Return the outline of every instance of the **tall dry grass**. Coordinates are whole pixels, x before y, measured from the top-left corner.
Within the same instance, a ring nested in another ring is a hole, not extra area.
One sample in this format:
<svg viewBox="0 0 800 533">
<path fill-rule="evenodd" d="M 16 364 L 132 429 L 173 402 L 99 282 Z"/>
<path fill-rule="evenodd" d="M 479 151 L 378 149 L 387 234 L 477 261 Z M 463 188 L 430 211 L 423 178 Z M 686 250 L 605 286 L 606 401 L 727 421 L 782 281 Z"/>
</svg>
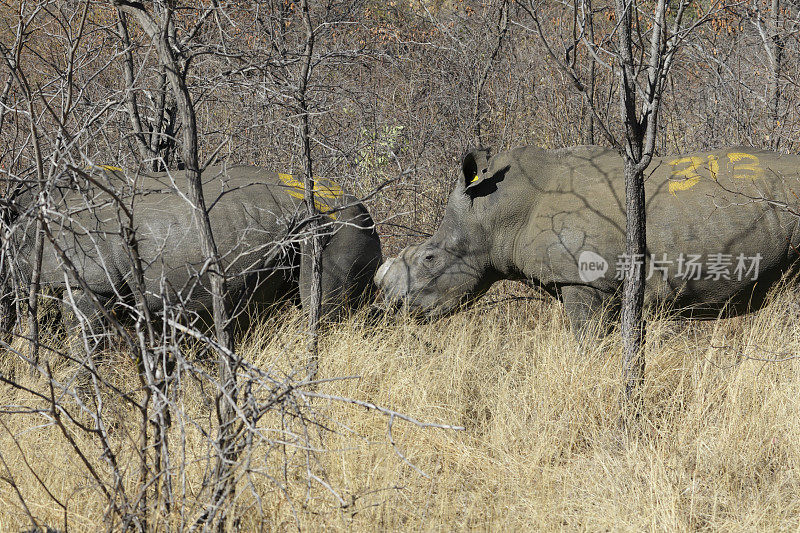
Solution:
<svg viewBox="0 0 800 533">
<path fill-rule="evenodd" d="M 327 330 L 321 343 L 321 377 L 358 376 L 320 385 L 317 392 L 374 402 L 423 420 L 466 426 L 463 432 L 421 428 L 395 420 L 389 442 L 386 417 L 350 404 L 313 400 L 315 463 L 308 467 L 302 451 L 289 445 L 257 450 L 242 480 L 239 501 L 242 530 L 462 530 L 761 531 L 798 530 L 800 523 L 800 361 L 791 357 L 800 353 L 799 308 L 793 291 L 783 291 L 760 313 L 730 320 L 688 324 L 659 319 L 650 323 L 641 435 L 626 442 L 617 430 L 620 344 L 614 334 L 583 352 L 572 339 L 560 306 L 536 300 L 483 305 L 435 323 L 419 324 L 403 318 L 372 324 L 361 316 Z M 14 479 L 36 518 L 59 526 L 64 514 L 30 473 L 32 468 L 66 506 L 71 531 L 102 530 L 103 505 L 84 469 L 63 439 L 41 414 L 3 415 L 0 440 L 0 531 L 17 530 L 29 525 L 14 488 L 2 480 Z M 301 316 L 292 309 L 264 323 L 240 344 L 249 359 L 264 368 L 287 371 L 302 360 Z M 186 424 L 184 478 L 189 501 L 202 473 L 200 431 Z M 187 419 L 212 421 L 211 406 L 195 384 L 186 382 L 179 401 Z M 4 405 L 35 406 L 28 395 L 3 388 L 0 402 Z M 288 430 L 294 422 L 276 415 L 263 419 L 264 426 Z M 135 378 L 132 367 L 107 365 L 121 383 Z M 169 525 L 179 526 L 181 512 L 190 517 L 204 502 L 174 512 Z M 319 483 L 307 481 L 307 467 L 326 481 L 338 496 Z M 102 468 L 102 451 L 83 441 L 92 459 Z M 118 437 L 125 443 L 125 412 L 119 412 Z M 137 477 L 135 456 L 130 452 L 130 483 Z M 22 373 L 8 359 L 1 371 Z"/>
</svg>

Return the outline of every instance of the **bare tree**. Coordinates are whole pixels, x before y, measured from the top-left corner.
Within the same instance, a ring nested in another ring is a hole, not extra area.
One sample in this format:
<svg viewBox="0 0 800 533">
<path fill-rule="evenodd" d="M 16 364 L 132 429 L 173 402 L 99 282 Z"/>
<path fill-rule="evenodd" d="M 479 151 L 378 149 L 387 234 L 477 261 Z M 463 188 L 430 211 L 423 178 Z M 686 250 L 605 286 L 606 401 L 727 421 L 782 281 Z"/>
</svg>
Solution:
<svg viewBox="0 0 800 533">
<path fill-rule="evenodd" d="M 150 92 L 150 117 L 143 117 L 135 83 L 135 62 L 132 50 L 133 44 L 130 38 L 125 13 L 119 9 L 117 27 L 123 47 L 123 72 L 126 85 L 125 98 L 127 113 L 130 119 L 134 137 L 141 160 L 148 163 L 148 167 L 153 171 L 163 171 L 167 169 L 174 158 L 176 116 L 175 109 L 168 100 L 166 67 L 162 64 L 158 65 L 157 85 L 155 90 Z"/>
<path fill-rule="evenodd" d="M 308 302 L 308 348 L 310 356 L 309 367 L 309 379 L 314 380 L 317 374 L 318 364 L 319 321 L 322 307 L 321 294 L 322 264 L 321 257 L 322 247 L 319 214 L 315 199 L 315 189 L 316 185 L 314 177 L 308 97 L 308 87 L 312 71 L 312 63 L 314 54 L 315 31 L 312 23 L 308 0 L 301 0 L 301 10 L 305 35 L 305 44 L 301 59 L 296 98 L 298 115 L 300 119 L 300 140 L 302 148 L 302 161 L 304 185 L 304 198 L 309 219 L 307 243 L 303 252 L 311 260 L 310 292 Z"/>
<path fill-rule="evenodd" d="M 627 420 L 638 408 L 638 397 L 644 377 L 645 365 L 644 345 L 645 327 L 643 316 L 644 288 L 644 269 L 635 267 L 646 260 L 646 232 L 644 174 L 655 152 L 659 116 L 669 74 L 677 52 L 687 35 L 708 19 L 708 12 L 684 25 L 684 15 L 690 2 L 681 1 L 674 13 L 670 12 L 671 25 L 667 15 L 668 1 L 658 0 L 651 13 L 634 0 L 616 0 L 614 6 L 614 24 L 610 34 L 598 44 L 592 17 L 584 16 L 577 34 L 591 55 L 615 73 L 617 83 L 618 115 L 617 121 L 604 120 L 592 97 L 593 85 L 582 77 L 574 62 L 568 63 L 562 60 L 548 39 L 540 20 L 540 6 L 532 1 L 522 4 L 534 24 L 533 29 L 547 49 L 551 60 L 571 79 L 573 88 L 583 95 L 606 139 L 620 154 L 624 161 L 626 221 L 626 252 L 629 268 L 624 278 L 621 324 L 623 343 L 622 377 L 626 412 L 623 419 Z M 649 44 L 641 27 L 644 20 L 649 28 Z M 591 13 L 591 5 L 584 5 L 583 13 Z M 614 133 L 618 129 L 622 131 L 621 135 Z"/>
<path fill-rule="evenodd" d="M 203 193 L 196 114 L 195 109 L 186 79 L 190 58 L 176 55 L 185 54 L 175 30 L 172 7 L 167 3 L 155 5 L 157 12 L 149 12 L 142 4 L 116 1 L 114 5 L 133 15 L 154 44 L 161 65 L 166 73 L 182 123 L 182 139 L 181 154 L 185 169 L 190 201 L 194 208 L 194 222 L 199 230 L 199 243 L 206 260 L 206 266 L 211 286 L 214 325 L 217 341 L 221 348 L 218 352 L 218 368 L 221 385 L 217 400 L 219 454 L 214 474 L 215 488 L 208 514 L 202 518 L 202 522 L 213 521 L 217 512 L 222 509 L 222 514 L 216 521 L 221 531 L 226 527 L 226 502 L 233 497 L 234 485 L 231 473 L 231 466 L 236 460 L 233 439 L 236 407 L 238 392 L 236 373 L 239 362 L 235 354 L 232 335 L 231 306 L 226 285 L 225 272 L 215 241 Z M 206 9 L 190 32 L 199 32 L 203 24 L 215 10 L 213 6 Z M 132 118 L 136 116 L 135 108 L 128 100 Z M 124 29 L 124 20 L 120 18 L 120 27 Z M 140 139 L 138 145 L 143 148 L 144 144 Z"/>
<path fill-rule="evenodd" d="M 498 19 L 496 31 L 496 41 L 489 56 L 484 65 L 476 83 L 473 114 L 474 132 L 474 140 L 475 146 L 484 146 L 481 123 L 484 120 L 482 108 L 482 93 L 501 48 L 505 37 L 508 31 L 508 16 L 510 1 L 504 0 L 499 4 L 498 15 Z"/>
<path fill-rule="evenodd" d="M 781 28 L 782 12 L 783 8 L 779 0 L 770 0 L 768 11 L 763 10 L 759 2 L 753 2 L 749 19 L 756 28 L 761 39 L 767 60 L 768 81 L 766 91 L 768 142 L 769 147 L 775 150 L 779 149 L 781 142 L 780 129 L 781 79 L 784 59 L 785 35 Z"/>
<path fill-rule="evenodd" d="M 328 420 L 314 408 L 307 389 L 318 383 L 300 371 L 285 374 L 248 365 L 233 349 L 230 315 L 243 309 L 228 309 L 225 265 L 233 261 L 229 253 L 222 259 L 212 242 L 198 243 L 205 261 L 182 287 L 172 287 L 164 276 L 153 280 L 153 258 L 140 255 L 143 219 L 136 215 L 142 197 L 154 192 L 145 181 L 160 178 L 178 202 L 189 199 L 195 228 L 208 227 L 208 201 L 197 186 L 203 169 L 222 152 L 231 137 L 203 112 L 225 110 L 224 95 L 266 94 L 265 127 L 283 131 L 291 124 L 297 136 L 273 136 L 256 150 L 303 163 L 305 204 L 283 221 L 286 231 L 264 247 L 265 259 L 307 246 L 335 230 L 332 219 L 319 212 L 326 197 L 317 197 L 315 147 L 331 160 L 343 161 L 356 150 L 315 125 L 317 119 L 330 131 L 347 90 L 334 94 L 311 74 L 317 68 L 328 75 L 363 54 L 359 48 L 341 50 L 322 38 L 339 20 L 346 29 L 352 8 L 344 4 L 326 10 L 308 3 L 301 14 L 283 4 L 266 2 L 251 6 L 201 6 L 172 3 L 62 3 L 46 0 L 21 6 L 20 47 L 2 40 L 2 74 L 11 80 L 2 102 L 2 174 L 5 186 L 29 188 L 28 197 L 9 204 L 3 230 L 4 271 L 19 281 L 25 299 L 14 304 L 36 309 L 33 321 L 59 306 L 70 346 L 55 332 L 46 330 L 25 345 L 49 355 L 38 363 L 12 342 L 2 342 L 4 353 L 28 363 L 44 382 L 34 387 L 3 374 L 1 380 L 38 405 L 30 409 L 48 418 L 60 439 L 68 444 L 106 508 L 102 524 L 110 529 L 159 529 L 164 524 L 223 529 L 235 524 L 240 494 L 235 484 L 259 497 L 250 477 L 270 478 L 276 450 L 283 450 L 285 462 L 303 462 L 309 493 L 316 484 L 344 506 L 347 500 L 324 479 L 317 455 Z M 216 336 L 210 336 L 193 318 L 187 295 L 211 277 Z M 209 467 L 193 480 L 185 445 L 187 427 L 201 430 Z M 183 188 L 169 181 L 173 175 L 143 176 L 140 169 L 163 169 L 171 163 L 170 142 L 179 147 L 189 180 Z M 180 406 L 185 394 L 216 397 L 203 421 Z M 102 361 L 109 357 L 135 368 L 134 379 L 119 383 Z M 92 286 L 85 271 L 87 255 L 96 260 L 109 284 L 102 290 Z M 192 353 L 198 344 L 200 353 L 214 352 L 220 368 L 217 379 Z M 37 249 L 44 250 L 48 271 L 39 284 L 32 283 Z M 242 28 L 261 39 L 267 34 L 270 46 L 252 48 L 241 35 Z M 262 120 L 250 110 L 240 115 L 229 113 L 250 128 Z M 158 122 L 170 122 L 167 101 L 174 99 L 178 112 L 172 128 Z M 64 502 L 53 493 L 54 504 L 64 509 L 64 528 L 71 524 Z M 286 425 L 275 428 L 263 421 L 274 413 Z M 113 266 L 103 247 L 116 242 Z M 404 416 L 366 403 L 395 420 Z M 232 150 L 224 154 L 234 164 L 241 155 Z M 14 406 L 0 406 L 0 411 L 15 415 Z M 192 483 L 201 496 L 182 489 Z M 177 130 L 181 140 L 169 138 Z"/>
</svg>

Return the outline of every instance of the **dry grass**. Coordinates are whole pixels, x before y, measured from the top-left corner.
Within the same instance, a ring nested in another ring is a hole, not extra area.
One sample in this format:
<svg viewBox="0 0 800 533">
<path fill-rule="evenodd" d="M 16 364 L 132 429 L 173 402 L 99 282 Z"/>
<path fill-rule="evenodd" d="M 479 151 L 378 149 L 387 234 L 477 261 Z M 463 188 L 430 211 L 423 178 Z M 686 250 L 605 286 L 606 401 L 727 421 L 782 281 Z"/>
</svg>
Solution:
<svg viewBox="0 0 800 533">
<path fill-rule="evenodd" d="M 304 456 L 297 449 L 255 450 L 249 486 L 243 479 L 240 497 L 243 530 L 507 530 L 673 531 L 694 530 L 755 531 L 798 530 L 800 517 L 800 361 L 766 362 L 754 358 L 774 359 L 800 353 L 799 315 L 792 292 L 785 292 L 761 313 L 733 320 L 684 325 L 660 319 L 650 324 L 648 367 L 641 436 L 625 442 L 617 430 L 620 346 L 615 335 L 583 354 L 569 334 L 560 306 L 533 300 L 480 307 L 428 325 L 402 320 L 369 326 L 361 316 L 325 332 L 320 366 L 323 377 L 355 376 L 359 378 L 322 384 L 318 391 L 374 402 L 424 420 L 466 426 L 463 432 L 419 428 L 398 420 L 392 427 L 397 448 L 424 476 L 399 457 L 387 438 L 387 418 L 351 405 L 315 400 L 316 419 L 332 430 L 311 437 L 321 451 L 313 468 L 346 502 L 345 507 L 320 483 L 306 484 Z M 63 438 L 41 415 L 2 415 L 0 476 L 15 480 L 34 516 L 59 526 L 64 514 L 30 474 L 26 460 L 67 508 L 71 531 L 102 529 L 102 501 Z M 241 345 L 250 360 L 264 368 L 288 369 L 302 351 L 298 311 L 290 311 L 257 330 Z M 15 530 L 29 525 L 12 485 L 0 481 L 0 531 Z M 186 491 L 191 494 L 204 468 L 200 433 L 186 424 Z M 210 407 L 194 384 L 187 382 L 180 401 L 188 418 L 210 424 Z M 25 393 L 3 389 L 0 404 L 34 405 Z M 121 384 L 135 375 L 123 365 L 112 365 Z M 84 439 L 91 460 L 101 465 L 101 449 Z M 118 413 L 120 448 L 125 444 L 125 413 Z M 263 420 L 265 426 L 280 428 L 278 415 Z M 203 501 L 183 509 L 188 517 L 198 511 Z M 130 483 L 136 479 L 135 459 L 131 453 Z M 6 361 L 5 373 L 16 363 Z"/>
</svg>

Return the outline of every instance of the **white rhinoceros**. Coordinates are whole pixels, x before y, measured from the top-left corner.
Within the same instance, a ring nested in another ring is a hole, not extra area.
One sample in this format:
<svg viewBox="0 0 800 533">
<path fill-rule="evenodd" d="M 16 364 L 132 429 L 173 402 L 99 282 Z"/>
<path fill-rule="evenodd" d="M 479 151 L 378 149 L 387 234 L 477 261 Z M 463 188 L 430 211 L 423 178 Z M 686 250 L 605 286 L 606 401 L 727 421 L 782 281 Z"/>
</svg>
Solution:
<svg viewBox="0 0 800 533">
<path fill-rule="evenodd" d="M 121 310 L 133 303 L 131 257 L 121 227 L 130 224 L 117 200 L 112 200 L 111 190 L 132 211 L 137 251 L 143 265 L 147 307 L 157 317 L 166 304 L 182 303 L 182 308 L 207 320 L 211 306 L 208 277 L 183 173 L 127 176 L 117 167 L 96 167 L 74 180 L 64 179 L 64 185 L 54 187 L 50 194 L 50 207 L 46 214 L 51 237 L 45 239 L 41 277 L 42 285 L 59 291 L 69 286 L 71 295 L 65 302 L 75 302 L 80 312 L 96 318 L 97 310 L 85 292 L 87 286 L 103 305 Z M 203 171 L 203 189 L 214 238 L 226 272 L 229 295 L 241 326 L 254 313 L 251 304 L 263 306 L 299 295 L 304 303 L 309 295 L 310 260 L 301 252 L 302 222 L 306 217 L 303 186 L 290 175 L 278 174 L 253 166 L 211 167 Z M 323 228 L 325 236 L 322 257 L 322 287 L 323 313 L 328 315 L 361 304 L 372 292 L 374 274 L 381 261 L 381 247 L 374 223 L 364 206 L 331 181 L 322 179 L 316 185 L 317 207 L 325 214 Z M 15 237 L 22 252 L 17 266 L 24 278 L 29 276 L 34 224 L 28 224 L 27 231 L 18 231 Z M 92 179 L 107 184 L 103 187 L 88 185 Z M 77 193 L 76 183 L 84 189 Z"/>
<path fill-rule="evenodd" d="M 436 233 L 424 243 L 404 249 L 398 257 L 387 260 L 376 273 L 376 282 L 389 300 L 403 300 L 411 310 L 431 317 L 447 313 L 480 296 L 498 279 L 529 280 L 563 302 L 575 330 L 580 336 L 587 319 L 608 304 L 618 307 L 624 273 L 629 267 L 645 269 L 647 303 L 665 302 L 683 314 L 698 317 L 716 317 L 724 307 L 737 314 L 760 307 L 769 288 L 796 262 L 800 240 L 797 215 L 790 210 L 800 194 L 800 157 L 739 147 L 654 159 L 646 172 L 647 255 L 635 258 L 625 256 L 625 208 L 623 160 L 614 150 L 591 146 L 552 150 L 524 146 L 489 158 L 487 151 L 473 151 L 463 159 L 463 172 L 449 198 L 444 217 Z"/>
</svg>

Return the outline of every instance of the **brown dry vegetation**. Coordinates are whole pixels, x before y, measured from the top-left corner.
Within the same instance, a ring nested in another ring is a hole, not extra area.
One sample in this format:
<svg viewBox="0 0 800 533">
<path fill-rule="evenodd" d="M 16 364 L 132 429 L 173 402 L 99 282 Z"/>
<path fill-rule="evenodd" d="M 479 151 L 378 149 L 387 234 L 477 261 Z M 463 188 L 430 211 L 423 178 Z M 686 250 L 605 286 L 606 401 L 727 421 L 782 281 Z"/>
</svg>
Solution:
<svg viewBox="0 0 800 533">
<path fill-rule="evenodd" d="M 250 479 L 238 496 L 242 530 L 521 530 L 542 529 L 643 531 L 726 530 L 786 531 L 800 527 L 800 361 L 790 357 L 800 352 L 796 293 L 784 290 L 762 313 L 716 322 L 681 324 L 662 319 L 650 323 L 648 369 L 640 437 L 623 443 L 617 428 L 620 347 L 614 334 L 583 355 L 570 335 L 560 306 L 534 299 L 487 304 L 435 323 L 419 324 L 402 318 L 371 325 L 361 316 L 328 330 L 321 341 L 321 378 L 354 377 L 321 385 L 318 392 L 378 403 L 423 420 L 466 426 L 464 431 L 424 429 L 396 419 L 391 430 L 400 457 L 389 443 L 386 418 L 350 404 L 312 400 L 316 419 L 335 432 L 320 431 L 311 441 L 322 450 L 313 468 L 345 502 L 318 482 L 307 483 L 305 455 L 289 444 L 283 449 L 256 447 L 251 455 Z M 67 442 L 43 415 L 4 416 L 0 441 L 2 478 L 15 480 L 32 514 L 50 525 L 62 525 L 65 514 L 40 487 L 31 472 L 35 472 L 66 506 L 67 525 L 74 531 L 98 530 L 105 503 Z M 173 425 L 172 432 L 185 431 L 185 462 L 186 506 L 168 515 L 173 527 L 191 519 L 204 503 L 192 500 L 192 492 L 206 463 L 199 429 L 209 429 L 212 412 L 202 391 L 188 381 L 176 402 L 183 407 L 185 420 Z M 300 313 L 292 310 L 252 331 L 240 348 L 249 360 L 263 368 L 291 369 L 293 354 L 303 353 Z M 12 487 L 5 482 L 0 490 L 0 530 L 15 530 L 30 524 Z M 130 461 L 128 484 L 136 481 L 136 457 L 124 429 L 128 413 L 120 412 L 112 435 L 122 458 Z M 110 354 L 117 383 L 135 381 L 135 369 L 123 358 Z M 29 395 L 3 389 L 2 405 L 33 405 Z M 101 449 L 79 434 L 90 461 L 102 470 Z M 277 415 L 263 419 L 262 428 L 290 429 L 292 422 Z M 3 372 L 25 373 L 21 366 L 5 358 Z M 157 511 L 150 527 L 161 530 Z"/>
</svg>

